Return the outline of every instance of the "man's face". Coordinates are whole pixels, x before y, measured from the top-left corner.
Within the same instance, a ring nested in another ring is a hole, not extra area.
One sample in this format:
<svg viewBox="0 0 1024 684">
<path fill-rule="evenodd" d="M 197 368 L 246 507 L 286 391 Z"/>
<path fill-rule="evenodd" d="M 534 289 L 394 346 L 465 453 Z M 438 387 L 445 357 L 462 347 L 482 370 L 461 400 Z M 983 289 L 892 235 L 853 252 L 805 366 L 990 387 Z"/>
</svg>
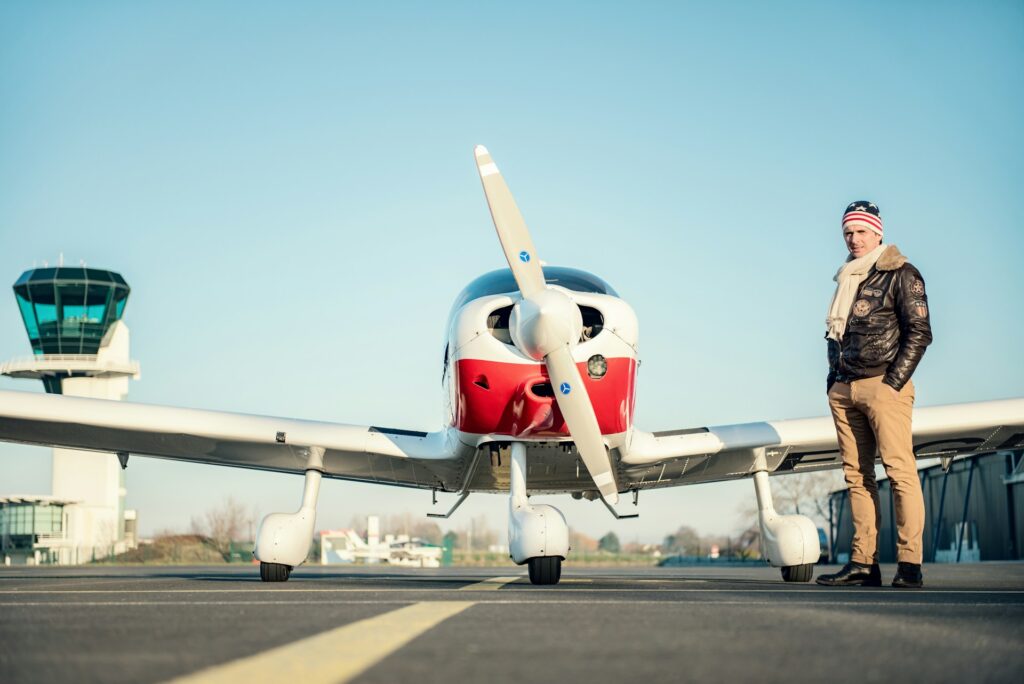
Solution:
<svg viewBox="0 0 1024 684">
<path fill-rule="evenodd" d="M 850 254 L 855 258 L 861 257 L 875 249 L 882 242 L 882 237 L 873 231 L 861 225 L 848 225 L 843 230 L 844 239 Z"/>
</svg>

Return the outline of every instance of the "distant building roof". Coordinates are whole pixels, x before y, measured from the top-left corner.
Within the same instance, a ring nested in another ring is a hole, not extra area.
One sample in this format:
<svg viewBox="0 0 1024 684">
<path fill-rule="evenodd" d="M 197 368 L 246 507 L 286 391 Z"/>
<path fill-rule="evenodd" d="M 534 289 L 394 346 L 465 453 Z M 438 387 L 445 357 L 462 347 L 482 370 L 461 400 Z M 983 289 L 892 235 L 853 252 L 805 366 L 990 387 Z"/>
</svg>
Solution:
<svg viewBox="0 0 1024 684">
<path fill-rule="evenodd" d="M 78 503 L 78 501 L 65 499 L 59 497 L 48 495 L 7 495 L 5 496 L 0 496 L 0 504 L 22 504 L 45 505 L 68 505 Z"/>
</svg>

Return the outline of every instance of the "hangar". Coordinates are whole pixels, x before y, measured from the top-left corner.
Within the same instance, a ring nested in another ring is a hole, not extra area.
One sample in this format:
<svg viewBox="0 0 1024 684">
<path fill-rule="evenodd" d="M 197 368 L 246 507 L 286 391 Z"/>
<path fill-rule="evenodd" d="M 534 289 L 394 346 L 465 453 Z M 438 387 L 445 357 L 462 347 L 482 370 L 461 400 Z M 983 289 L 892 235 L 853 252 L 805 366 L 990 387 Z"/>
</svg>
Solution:
<svg viewBox="0 0 1024 684">
<path fill-rule="evenodd" d="M 1024 547 L 1024 451 L 999 451 L 969 456 L 919 469 L 926 509 L 923 552 L 925 562 L 970 562 L 996 560 L 1021 560 Z M 849 560 L 853 531 L 848 492 L 844 489 L 831 493 L 829 498 L 830 562 L 844 563 Z M 878 478 L 879 492 L 882 509 L 882 523 L 879 533 L 880 563 L 896 563 L 896 540 L 893 493 L 888 478 Z"/>
</svg>

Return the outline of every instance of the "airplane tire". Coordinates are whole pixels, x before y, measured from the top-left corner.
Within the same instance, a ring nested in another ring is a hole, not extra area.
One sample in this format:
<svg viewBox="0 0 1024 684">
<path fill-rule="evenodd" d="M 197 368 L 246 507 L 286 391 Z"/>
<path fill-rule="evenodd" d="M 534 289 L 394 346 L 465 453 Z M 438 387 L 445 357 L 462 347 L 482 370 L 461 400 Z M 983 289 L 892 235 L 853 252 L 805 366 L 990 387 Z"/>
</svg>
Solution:
<svg viewBox="0 0 1024 684">
<path fill-rule="evenodd" d="M 532 584 L 537 585 L 552 585 L 557 584 L 560 578 L 561 568 L 561 558 L 556 556 L 549 557 L 540 557 L 530 558 L 528 562 L 529 576 Z"/>
<path fill-rule="evenodd" d="M 290 573 L 291 567 L 283 564 L 262 562 L 260 564 L 260 576 L 262 581 L 267 582 L 283 582 L 288 580 Z"/>
<path fill-rule="evenodd" d="M 781 573 L 782 577 L 785 582 L 807 582 L 811 580 L 813 573 L 814 564 L 802 564 L 804 565 L 788 566 L 781 568 Z"/>
</svg>

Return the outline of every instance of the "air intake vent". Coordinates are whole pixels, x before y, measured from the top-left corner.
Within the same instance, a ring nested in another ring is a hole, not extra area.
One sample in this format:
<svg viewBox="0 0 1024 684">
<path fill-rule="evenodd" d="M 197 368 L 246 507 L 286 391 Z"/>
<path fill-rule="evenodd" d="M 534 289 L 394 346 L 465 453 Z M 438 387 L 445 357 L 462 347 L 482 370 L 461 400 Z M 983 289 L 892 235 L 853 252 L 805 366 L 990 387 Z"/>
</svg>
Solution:
<svg viewBox="0 0 1024 684">
<path fill-rule="evenodd" d="M 513 345 L 509 328 L 510 315 L 513 307 L 509 305 L 495 310 L 487 317 L 487 326 L 490 333 L 497 339 L 505 344 Z M 603 330 L 604 320 L 603 314 L 597 309 L 587 306 L 579 306 L 583 322 L 583 330 L 579 341 L 584 342 L 594 338 Z"/>
<path fill-rule="evenodd" d="M 531 392 L 538 397 L 553 397 L 554 395 L 552 385 L 548 382 L 534 384 L 531 388 Z"/>
<path fill-rule="evenodd" d="M 510 305 L 498 309 L 492 312 L 488 317 L 487 322 L 488 330 L 495 338 L 504 343 L 511 345 L 512 341 L 509 328 L 509 322 L 512 306 Z"/>
<path fill-rule="evenodd" d="M 597 336 L 603 330 L 604 320 L 603 314 L 598 310 L 594 308 L 586 306 L 579 306 L 582 315 L 583 323 L 583 329 L 580 342 L 584 342 Z"/>
</svg>

